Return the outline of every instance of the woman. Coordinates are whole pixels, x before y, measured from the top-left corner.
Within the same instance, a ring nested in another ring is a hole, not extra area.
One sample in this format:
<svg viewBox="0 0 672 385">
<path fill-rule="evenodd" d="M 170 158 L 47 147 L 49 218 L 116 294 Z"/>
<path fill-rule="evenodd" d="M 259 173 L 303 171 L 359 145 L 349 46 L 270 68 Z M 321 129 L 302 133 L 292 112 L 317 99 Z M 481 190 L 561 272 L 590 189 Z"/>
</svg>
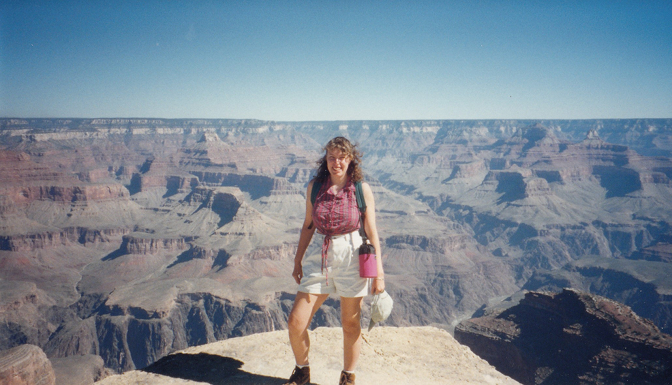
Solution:
<svg viewBox="0 0 672 385">
<path fill-rule="evenodd" d="M 354 183 L 362 180 L 361 154 L 349 140 L 343 137 L 335 137 L 324 147 L 325 155 L 320 161 L 316 178 L 310 182 L 307 189 L 306 213 L 294 262 L 293 277 L 300 286 L 288 321 L 290 343 L 296 360 L 296 366 L 289 380 L 285 385 L 302 385 L 310 382 L 309 362 L 308 357 L 310 343 L 308 329 L 314 315 L 330 294 L 336 294 L 340 296 L 344 351 L 344 365 L 338 385 L 355 385 L 355 370 L 361 347 L 361 328 L 360 321 L 363 298 L 370 292 L 374 294 L 382 293 L 385 289 L 383 268 L 381 258 L 377 258 L 378 277 L 371 280 L 359 276 L 358 248 L 363 242 L 359 234 L 360 214 L 357 206 Z M 378 256 L 382 256 L 375 220 L 375 202 L 370 186 L 366 183 L 361 183 L 367 208 L 364 217 L 364 226 L 366 233 Z M 317 228 L 322 245 L 322 253 L 303 257 Z M 312 189 L 316 180 L 321 181 L 314 205 L 311 201 Z"/>
</svg>

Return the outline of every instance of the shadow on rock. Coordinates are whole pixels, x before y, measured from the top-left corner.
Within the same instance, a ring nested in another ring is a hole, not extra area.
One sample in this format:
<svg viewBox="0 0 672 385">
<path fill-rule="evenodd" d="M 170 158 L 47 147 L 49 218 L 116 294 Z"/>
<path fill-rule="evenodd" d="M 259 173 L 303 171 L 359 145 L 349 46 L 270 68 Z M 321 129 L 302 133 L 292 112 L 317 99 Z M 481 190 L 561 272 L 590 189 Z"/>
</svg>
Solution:
<svg viewBox="0 0 672 385">
<path fill-rule="evenodd" d="M 246 372 L 240 369 L 244 363 L 232 358 L 203 353 L 195 354 L 188 354 L 178 353 L 163 358 L 142 370 L 146 372 L 158 374 L 171 377 L 194 381 L 204 382 L 215 385 L 241 384 L 250 385 L 279 385 L 284 383 L 286 379 L 265 376 Z"/>
<path fill-rule="evenodd" d="M 110 261 L 115 259 L 121 256 L 126 254 L 126 252 L 121 248 L 118 249 L 110 253 L 102 258 L 102 261 Z"/>
</svg>

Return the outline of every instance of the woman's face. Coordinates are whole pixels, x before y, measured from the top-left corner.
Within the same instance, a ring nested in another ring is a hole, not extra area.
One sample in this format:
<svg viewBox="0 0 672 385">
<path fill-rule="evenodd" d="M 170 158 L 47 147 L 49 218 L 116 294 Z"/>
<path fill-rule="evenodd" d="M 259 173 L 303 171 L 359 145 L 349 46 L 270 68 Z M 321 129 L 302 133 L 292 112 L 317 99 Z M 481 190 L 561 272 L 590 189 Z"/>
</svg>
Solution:
<svg viewBox="0 0 672 385">
<path fill-rule="evenodd" d="M 327 151 L 326 158 L 327 162 L 328 170 L 331 176 L 342 177 L 347 175 L 347 171 L 350 163 L 351 162 L 351 158 L 340 150 L 336 148 Z"/>
</svg>

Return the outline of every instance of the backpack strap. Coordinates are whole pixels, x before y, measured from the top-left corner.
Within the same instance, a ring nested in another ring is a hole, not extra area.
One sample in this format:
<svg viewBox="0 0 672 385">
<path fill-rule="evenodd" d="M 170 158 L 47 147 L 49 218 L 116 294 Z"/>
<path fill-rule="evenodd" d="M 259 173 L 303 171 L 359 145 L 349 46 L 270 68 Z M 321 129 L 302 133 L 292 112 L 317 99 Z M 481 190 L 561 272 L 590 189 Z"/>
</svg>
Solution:
<svg viewBox="0 0 672 385">
<path fill-rule="evenodd" d="M 367 204 L 366 206 L 366 201 L 365 201 L 362 187 L 362 183 L 361 181 L 357 181 L 356 183 L 355 181 L 356 195 L 357 203 L 360 211 L 362 215 L 366 212 Z"/>
<path fill-rule="evenodd" d="M 362 186 L 362 182 L 360 181 L 355 182 L 357 204 L 360 211 L 360 226 L 359 233 L 363 240 L 364 244 L 368 243 L 368 237 L 365 230 L 364 225 L 364 218 L 367 206 L 365 201 Z"/>
<path fill-rule="evenodd" d="M 318 194 L 320 189 L 321 189 L 322 182 L 317 176 L 314 180 L 311 192 L 311 204 L 314 205 Z"/>
<path fill-rule="evenodd" d="M 311 204 L 314 206 L 316 199 L 320 189 L 321 189 L 322 181 L 316 177 L 313 182 L 313 186 L 312 187 L 310 201 L 311 199 Z M 312 229 L 314 224 L 312 220 L 308 227 L 308 229 Z"/>
</svg>

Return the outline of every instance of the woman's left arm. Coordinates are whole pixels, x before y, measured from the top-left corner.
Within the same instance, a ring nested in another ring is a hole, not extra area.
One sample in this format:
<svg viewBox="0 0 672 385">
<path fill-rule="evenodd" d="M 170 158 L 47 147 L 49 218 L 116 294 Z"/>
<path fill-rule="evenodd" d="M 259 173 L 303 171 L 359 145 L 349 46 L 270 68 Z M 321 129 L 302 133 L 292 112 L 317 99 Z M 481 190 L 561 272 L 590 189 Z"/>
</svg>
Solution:
<svg viewBox="0 0 672 385">
<path fill-rule="evenodd" d="M 365 230 L 369 240 L 374 247 L 375 248 L 377 265 L 377 278 L 373 279 L 372 291 L 374 295 L 377 294 L 382 293 L 385 289 L 384 273 L 382 259 L 382 251 L 376 225 L 375 206 L 374 196 L 368 183 L 362 183 L 362 189 L 367 207 L 365 212 L 364 221 Z"/>
</svg>

